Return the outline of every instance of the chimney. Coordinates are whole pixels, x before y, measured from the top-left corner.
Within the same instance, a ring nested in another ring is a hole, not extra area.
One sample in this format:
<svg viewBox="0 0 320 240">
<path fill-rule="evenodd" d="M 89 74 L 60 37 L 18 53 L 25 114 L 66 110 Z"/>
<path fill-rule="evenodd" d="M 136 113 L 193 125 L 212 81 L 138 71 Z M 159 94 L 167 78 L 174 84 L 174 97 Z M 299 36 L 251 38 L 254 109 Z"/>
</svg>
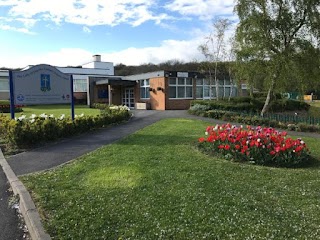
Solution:
<svg viewBox="0 0 320 240">
<path fill-rule="evenodd" d="M 93 55 L 93 61 L 96 62 L 101 62 L 101 55 Z"/>
</svg>

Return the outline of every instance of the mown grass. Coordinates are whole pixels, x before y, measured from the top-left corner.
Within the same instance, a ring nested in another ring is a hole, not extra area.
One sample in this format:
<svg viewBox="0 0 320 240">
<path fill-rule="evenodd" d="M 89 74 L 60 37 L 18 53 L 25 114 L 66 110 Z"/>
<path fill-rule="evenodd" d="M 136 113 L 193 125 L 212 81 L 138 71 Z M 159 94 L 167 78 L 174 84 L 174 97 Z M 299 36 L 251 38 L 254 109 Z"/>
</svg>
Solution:
<svg viewBox="0 0 320 240">
<path fill-rule="evenodd" d="M 309 104 L 311 105 L 309 109 L 308 114 L 313 117 L 320 118 L 320 101 L 318 100 L 316 101 L 310 102 Z"/>
<path fill-rule="evenodd" d="M 19 113 L 16 113 L 15 116 L 18 117 L 22 115 L 22 114 L 27 116 L 28 117 L 32 115 L 33 114 L 39 115 L 43 113 L 47 114 L 48 115 L 52 114 L 57 117 L 61 116 L 61 114 L 65 114 L 67 116 L 71 116 L 71 107 L 68 103 L 68 105 L 62 104 L 56 104 L 54 105 L 36 105 L 23 107 L 23 112 Z M 75 105 L 75 114 L 79 115 L 83 113 L 83 114 L 88 115 L 98 115 L 101 111 L 97 109 L 90 108 L 86 105 Z M 5 113 L 3 114 L 10 117 L 10 113 Z"/>
<path fill-rule="evenodd" d="M 196 120 L 176 119 L 167 119 L 150 126 L 122 140 L 99 149 L 55 170 L 22 177 L 23 181 L 31 192 L 44 219 L 45 228 L 54 239 L 233 239 L 320 239 L 320 219 L 319 215 L 320 205 L 319 187 L 320 181 L 320 171 L 316 165 L 309 168 L 294 169 L 274 168 L 235 163 L 201 154 L 193 145 L 203 133 L 208 123 Z M 319 139 L 304 138 L 314 154 L 320 156 Z"/>
</svg>

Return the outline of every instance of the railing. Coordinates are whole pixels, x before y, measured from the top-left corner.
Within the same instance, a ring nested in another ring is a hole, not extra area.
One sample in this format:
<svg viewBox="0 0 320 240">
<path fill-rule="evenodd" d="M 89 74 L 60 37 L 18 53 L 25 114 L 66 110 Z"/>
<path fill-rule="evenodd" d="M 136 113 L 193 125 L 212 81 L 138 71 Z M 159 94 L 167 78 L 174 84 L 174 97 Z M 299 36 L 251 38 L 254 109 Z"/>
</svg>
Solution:
<svg viewBox="0 0 320 240">
<path fill-rule="evenodd" d="M 297 114 L 297 115 L 277 114 L 271 113 L 267 113 L 262 117 L 271 120 L 275 120 L 280 122 L 289 123 L 307 123 L 305 124 L 315 125 L 319 124 L 320 126 L 320 118 L 318 118 L 310 116 L 301 116 Z M 249 116 L 254 117 L 252 116 L 261 117 L 258 113 L 251 113 L 253 112 L 247 113 L 243 112 L 239 112 L 239 115 L 245 116 Z"/>
<path fill-rule="evenodd" d="M 291 115 L 273 114 L 265 114 L 264 118 L 267 118 L 271 120 L 274 120 L 287 123 L 304 123 L 313 125 L 320 124 L 320 118 L 316 118 L 311 116 L 307 116 Z"/>
</svg>

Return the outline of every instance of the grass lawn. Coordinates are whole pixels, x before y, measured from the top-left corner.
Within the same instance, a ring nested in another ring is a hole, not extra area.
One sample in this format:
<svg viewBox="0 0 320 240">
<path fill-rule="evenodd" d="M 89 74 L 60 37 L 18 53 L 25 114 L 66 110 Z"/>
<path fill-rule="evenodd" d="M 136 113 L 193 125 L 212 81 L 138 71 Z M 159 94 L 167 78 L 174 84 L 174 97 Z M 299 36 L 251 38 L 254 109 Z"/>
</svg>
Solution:
<svg viewBox="0 0 320 240">
<path fill-rule="evenodd" d="M 309 115 L 317 118 L 320 118 L 320 101 L 318 100 L 316 101 L 314 101 L 309 103 L 311 106 L 308 112 Z"/>
<path fill-rule="evenodd" d="M 67 116 L 71 116 L 71 107 L 68 103 L 68 105 L 63 104 L 63 105 L 58 104 L 60 105 L 54 104 L 56 105 L 38 105 L 23 107 L 23 112 L 19 113 L 15 113 L 16 118 L 17 117 L 21 116 L 21 114 L 27 115 L 27 117 L 28 117 L 33 114 L 39 115 L 43 113 L 45 113 L 48 115 L 52 114 L 58 118 L 61 114 L 65 114 Z M 101 111 L 97 109 L 90 108 L 86 105 L 75 105 L 75 114 L 78 115 L 82 114 L 82 113 L 86 115 L 98 115 Z M 6 113 L 3 115 L 10 116 L 10 113 Z"/>
<path fill-rule="evenodd" d="M 22 177 L 23 181 L 31 192 L 42 215 L 45 219 L 45 228 L 54 239 L 320 239 L 320 197 L 319 193 L 320 179 L 320 168 L 316 166 L 303 169 L 287 169 L 273 168 L 228 162 L 224 160 L 207 156 L 196 150 L 194 143 L 204 132 L 208 123 L 196 120 L 176 119 L 167 119 L 152 125 L 122 140 L 99 149 L 55 170 Z M 315 156 L 320 156 L 320 139 L 304 138 Z"/>
</svg>

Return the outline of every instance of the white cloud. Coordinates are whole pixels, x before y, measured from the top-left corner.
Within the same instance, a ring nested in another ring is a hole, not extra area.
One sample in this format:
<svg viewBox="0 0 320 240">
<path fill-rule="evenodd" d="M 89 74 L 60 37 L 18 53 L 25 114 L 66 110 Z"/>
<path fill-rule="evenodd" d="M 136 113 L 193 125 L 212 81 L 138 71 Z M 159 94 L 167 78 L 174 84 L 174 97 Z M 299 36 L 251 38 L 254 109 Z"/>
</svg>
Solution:
<svg viewBox="0 0 320 240">
<path fill-rule="evenodd" d="M 87 33 L 91 33 L 91 29 L 86 26 L 85 26 L 82 28 L 83 32 Z"/>
<path fill-rule="evenodd" d="M 18 0 L 1 0 L 0 2 L 0 6 L 9 6 L 19 4 L 20 1 Z"/>
<path fill-rule="evenodd" d="M 163 41 L 161 45 L 157 47 L 139 48 L 129 48 L 118 52 L 110 53 L 106 53 L 102 54 L 102 58 L 108 61 L 112 61 L 116 64 L 122 63 L 128 65 L 138 65 L 146 63 L 152 63 L 156 64 L 170 60 L 174 60 L 172 59 L 183 61 L 185 62 L 198 60 L 202 60 L 203 58 L 197 48 L 203 39 L 201 38 L 198 38 L 187 41 L 169 40 Z"/>
<path fill-rule="evenodd" d="M 18 18 L 14 19 L 12 18 L 0 17 L 0 29 L 5 30 L 9 30 L 18 32 L 22 32 L 28 34 L 35 34 L 34 32 L 30 31 L 30 28 L 34 26 L 36 22 L 36 20 L 34 19 Z M 16 24 L 17 23 L 19 24 Z"/>
<path fill-rule="evenodd" d="M 8 30 L 12 31 L 19 32 L 32 35 L 37 34 L 31 31 L 27 28 L 19 28 L 4 24 L 1 24 L 0 22 L 0 29 L 3 30 Z"/>
<path fill-rule="evenodd" d="M 188 41 L 169 40 L 163 41 L 161 45 L 156 47 L 138 48 L 131 47 L 120 51 L 111 53 L 99 52 L 95 52 L 93 53 L 87 50 L 78 48 L 63 48 L 56 52 L 26 54 L 22 55 L 18 53 L 13 53 L 0 59 L 0 67 L 21 68 L 28 66 L 26 65 L 47 64 L 57 66 L 77 66 L 92 60 L 92 55 L 97 54 L 102 54 L 102 61 L 111 62 L 115 64 L 122 63 L 128 65 L 139 65 L 145 63 L 153 63 L 155 64 L 175 59 L 185 62 L 204 59 L 198 50 L 198 46 L 203 40 L 203 38 L 196 38 Z"/>
<path fill-rule="evenodd" d="M 114 26 L 123 23 L 127 23 L 133 26 L 137 26 L 147 21 L 154 21 L 159 24 L 163 19 L 170 18 L 165 13 L 159 14 L 154 14 L 151 9 L 154 5 L 154 0 L 87 0 L 66 0 L 57 2 L 49 0 L 22 0 L 20 1 L 5 1 L 0 2 L 0 6 L 2 5 L 11 6 L 9 13 L 10 17 L 25 19 L 34 19 L 52 21 L 58 24 L 62 23 L 64 21 L 69 23 L 80 24 L 88 26 L 103 25 L 107 25 Z"/>
<path fill-rule="evenodd" d="M 200 19 L 205 20 L 211 19 L 215 16 L 229 15 L 233 15 L 234 1 L 235 0 L 174 0 L 173 2 L 166 5 L 165 7 L 168 11 L 177 12 L 181 14 L 181 15 L 194 16 L 198 16 Z"/>
<path fill-rule="evenodd" d="M 6 56 L 0 58 L 0 67 L 17 68 L 23 68 L 29 65 L 43 64 L 47 64 L 55 66 L 77 66 L 89 61 L 91 60 L 92 53 L 86 50 L 77 48 L 63 48 L 56 52 L 35 53 L 25 54 L 22 55 L 20 52 L 11 52 Z"/>
</svg>

